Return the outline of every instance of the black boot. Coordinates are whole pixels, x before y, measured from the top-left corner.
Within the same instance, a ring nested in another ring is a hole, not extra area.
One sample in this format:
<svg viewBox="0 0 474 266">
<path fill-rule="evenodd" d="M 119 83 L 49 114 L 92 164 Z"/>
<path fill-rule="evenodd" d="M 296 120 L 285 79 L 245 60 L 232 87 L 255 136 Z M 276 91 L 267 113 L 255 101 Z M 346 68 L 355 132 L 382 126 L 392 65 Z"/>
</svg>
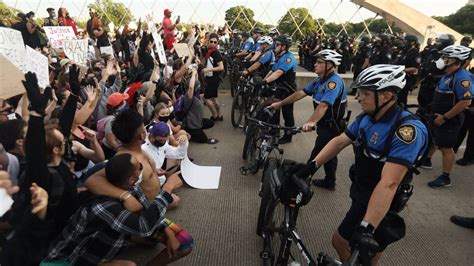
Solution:
<svg viewBox="0 0 474 266">
<path fill-rule="evenodd" d="M 278 143 L 280 144 L 284 144 L 291 143 L 292 141 L 292 135 L 285 135 L 287 134 L 283 135 L 279 140 Z"/>
<path fill-rule="evenodd" d="M 318 187 L 326 189 L 331 191 L 335 191 L 335 182 L 330 180 L 326 178 L 324 179 L 317 179 L 313 180 L 313 184 Z"/>
<path fill-rule="evenodd" d="M 455 224 L 462 227 L 472 229 L 474 229 L 474 218 L 466 217 L 465 217 L 454 215 L 455 216 L 451 216 L 450 220 Z"/>
</svg>

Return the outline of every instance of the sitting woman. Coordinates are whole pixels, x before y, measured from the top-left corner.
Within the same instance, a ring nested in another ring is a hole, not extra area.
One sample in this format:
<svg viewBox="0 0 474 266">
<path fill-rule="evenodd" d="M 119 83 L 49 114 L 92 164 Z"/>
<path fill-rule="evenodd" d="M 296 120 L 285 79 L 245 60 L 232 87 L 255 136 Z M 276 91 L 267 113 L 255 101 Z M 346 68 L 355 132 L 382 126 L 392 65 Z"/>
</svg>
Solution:
<svg viewBox="0 0 474 266">
<path fill-rule="evenodd" d="M 176 140 L 180 137 L 178 136 L 184 135 L 188 137 L 189 138 L 190 136 L 185 130 L 181 129 L 181 125 L 174 125 L 171 118 L 171 114 L 170 107 L 168 107 L 164 102 L 160 102 L 155 106 L 154 115 L 155 113 L 154 118 L 152 123 L 156 123 L 160 121 L 167 123 L 172 133 L 170 136 L 169 140 L 169 144 L 173 146 L 178 146 L 178 141 Z M 171 104 L 171 108 L 173 107 Z"/>
</svg>

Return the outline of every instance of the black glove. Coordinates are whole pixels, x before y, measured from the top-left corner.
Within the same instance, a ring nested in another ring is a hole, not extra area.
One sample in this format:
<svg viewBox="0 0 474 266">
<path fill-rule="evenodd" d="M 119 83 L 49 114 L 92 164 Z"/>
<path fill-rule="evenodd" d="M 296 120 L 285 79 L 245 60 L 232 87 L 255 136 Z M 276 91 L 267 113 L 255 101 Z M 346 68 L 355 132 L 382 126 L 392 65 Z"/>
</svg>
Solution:
<svg viewBox="0 0 474 266">
<path fill-rule="evenodd" d="M 379 245 L 375 239 L 373 234 L 371 230 L 364 226 L 360 225 L 354 232 L 350 240 L 350 245 L 352 249 L 359 249 L 359 251 L 364 252 L 368 252 L 366 251 L 373 253 L 377 252 L 379 248 Z"/>
<path fill-rule="evenodd" d="M 79 73 L 80 71 L 79 66 L 78 68 L 76 64 L 74 64 L 70 66 L 69 71 L 69 80 L 71 91 L 73 94 L 78 96 L 80 93 L 81 88 L 79 80 Z"/>
<path fill-rule="evenodd" d="M 258 80 L 256 83 L 256 85 L 259 85 L 260 86 L 268 84 L 268 82 L 264 79 L 260 79 L 262 80 Z"/>
<path fill-rule="evenodd" d="M 298 178 L 307 178 L 310 176 L 314 175 L 314 174 L 318 169 L 314 161 L 311 161 L 309 162 L 295 174 Z"/>
<path fill-rule="evenodd" d="M 38 81 L 35 73 L 29 72 L 25 74 L 25 81 L 22 82 L 26 90 L 28 99 L 30 103 L 28 108 L 30 111 L 34 111 L 44 116 L 46 106 L 52 95 L 52 92 L 50 87 L 45 88 L 44 92 L 45 93 L 41 94 L 40 89 L 38 85 Z"/>
</svg>

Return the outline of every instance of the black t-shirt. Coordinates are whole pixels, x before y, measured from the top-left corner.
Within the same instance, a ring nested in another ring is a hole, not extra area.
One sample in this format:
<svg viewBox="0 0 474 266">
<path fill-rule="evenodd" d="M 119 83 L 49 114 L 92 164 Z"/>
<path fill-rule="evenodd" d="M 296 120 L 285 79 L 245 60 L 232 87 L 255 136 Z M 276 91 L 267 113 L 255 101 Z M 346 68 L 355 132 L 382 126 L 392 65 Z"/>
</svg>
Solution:
<svg viewBox="0 0 474 266">
<path fill-rule="evenodd" d="M 111 45 L 109 39 L 108 40 L 108 36 L 107 32 L 104 31 L 102 35 L 98 37 L 97 38 L 97 46 L 98 48 L 103 47 L 109 46 Z"/>
<path fill-rule="evenodd" d="M 218 66 L 219 62 L 222 62 L 223 60 L 222 56 L 218 50 L 214 50 L 207 59 L 206 66 L 206 68 L 210 68 L 210 67 L 214 68 Z M 222 71 L 214 71 L 206 74 L 206 79 L 216 80 L 220 79 L 220 73 L 221 75 Z"/>
</svg>

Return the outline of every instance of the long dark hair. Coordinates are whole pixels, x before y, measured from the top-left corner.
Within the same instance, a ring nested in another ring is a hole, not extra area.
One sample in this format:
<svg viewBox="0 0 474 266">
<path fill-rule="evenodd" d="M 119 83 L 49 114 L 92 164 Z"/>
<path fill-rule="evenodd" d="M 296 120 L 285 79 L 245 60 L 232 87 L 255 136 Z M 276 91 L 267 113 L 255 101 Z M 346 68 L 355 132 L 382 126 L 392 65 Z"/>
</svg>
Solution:
<svg viewBox="0 0 474 266">
<path fill-rule="evenodd" d="M 143 59 L 147 52 L 147 50 L 146 50 L 149 43 L 154 41 L 154 40 L 151 34 L 144 34 L 139 44 L 138 54 L 139 60 L 140 61 Z"/>
</svg>

